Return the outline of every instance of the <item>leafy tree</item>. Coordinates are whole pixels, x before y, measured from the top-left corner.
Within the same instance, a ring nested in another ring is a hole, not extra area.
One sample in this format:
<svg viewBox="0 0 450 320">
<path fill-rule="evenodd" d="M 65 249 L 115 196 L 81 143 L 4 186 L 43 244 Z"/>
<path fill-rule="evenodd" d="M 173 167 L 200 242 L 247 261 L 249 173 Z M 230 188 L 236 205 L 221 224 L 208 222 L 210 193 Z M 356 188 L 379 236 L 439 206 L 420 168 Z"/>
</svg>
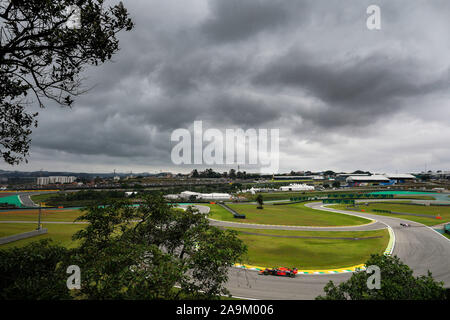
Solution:
<svg viewBox="0 0 450 320">
<path fill-rule="evenodd" d="M 122 30 L 131 30 L 134 26 L 122 3 L 107 8 L 102 0 L 11 0 L 0 2 L 0 127 L 0 154 L 8 164 L 17 164 L 25 160 L 29 150 L 32 128 L 37 126 L 36 114 L 26 109 L 35 99 L 40 107 L 45 107 L 44 99 L 52 100 L 62 106 L 72 106 L 74 97 L 86 91 L 81 88 L 81 73 L 87 65 L 97 65 L 111 59 L 112 55 L 119 50 L 118 40 L 115 35 Z M 79 15 L 79 25 L 72 24 L 73 20 Z"/>
<path fill-rule="evenodd" d="M 263 209 L 263 196 L 260 194 L 258 194 L 256 198 L 256 202 L 258 203 L 258 207 L 256 208 L 260 209 Z"/>
<path fill-rule="evenodd" d="M 78 296 L 91 299 L 179 299 L 184 297 L 213 299 L 228 292 L 224 286 L 228 276 L 228 268 L 238 261 L 247 249 L 233 231 L 219 229 L 210 225 L 205 215 L 190 207 L 185 211 L 174 208 L 166 203 L 162 195 L 148 196 L 139 208 L 132 208 L 127 201 L 118 202 L 106 207 L 93 206 L 85 210 L 83 215 L 78 218 L 91 223 L 73 237 L 81 242 L 80 247 L 74 250 L 73 263 L 79 265 L 82 271 L 82 283 Z M 178 290 L 173 289 L 175 285 L 180 286 Z"/>
<path fill-rule="evenodd" d="M 331 280 L 324 288 L 325 296 L 320 296 L 315 299 L 322 300 L 419 300 L 431 300 L 446 299 L 446 294 L 442 282 L 436 282 L 429 271 L 427 276 L 414 277 L 413 272 L 408 266 L 402 263 L 398 257 L 385 255 L 371 255 L 366 264 L 367 266 L 374 265 L 378 266 L 381 271 L 381 289 L 369 289 L 367 285 L 368 276 L 372 275 L 363 271 L 355 272 L 349 280 L 336 286 Z"/>
<path fill-rule="evenodd" d="M 331 170 L 328 170 L 323 173 L 325 176 L 335 176 L 336 174 L 335 172 Z"/>
<path fill-rule="evenodd" d="M 335 181 L 332 183 L 332 187 L 335 188 L 339 188 L 340 186 L 340 182 L 339 181 Z"/>
<path fill-rule="evenodd" d="M 370 172 L 368 171 L 357 170 L 352 173 L 354 174 L 370 174 Z"/>
<path fill-rule="evenodd" d="M 68 254 L 68 250 L 58 245 L 52 244 L 50 240 L 44 238 L 44 240 L 32 242 L 24 247 L 0 250 L 0 300 L 22 299 L 36 300 L 71 299 L 66 283 L 67 278 L 66 269 L 67 266 L 63 263 Z"/>
<path fill-rule="evenodd" d="M 191 174 L 192 174 L 193 179 L 194 178 L 198 178 L 199 176 L 198 170 L 196 169 L 194 169 Z"/>
<path fill-rule="evenodd" d="M 234 169 L 230 169 L 228 176 L 232 179 L 235 179 L 236 177 L 236 170 Z"/>
</svg>

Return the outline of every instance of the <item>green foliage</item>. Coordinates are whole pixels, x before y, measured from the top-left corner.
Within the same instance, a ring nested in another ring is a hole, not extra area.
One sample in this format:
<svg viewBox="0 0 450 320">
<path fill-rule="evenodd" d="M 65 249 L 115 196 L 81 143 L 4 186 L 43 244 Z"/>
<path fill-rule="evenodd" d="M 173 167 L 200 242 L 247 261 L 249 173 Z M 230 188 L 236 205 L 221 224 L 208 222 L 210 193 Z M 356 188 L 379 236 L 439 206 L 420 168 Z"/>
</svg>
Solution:
<svg viewBox="0 0 450 320">
<path fill-rule="evenodd" d="M 227 280 L 227 269 L 238 260 L 246 250 L 245 245 L 236 237 L 236 233 L 210 226 L 206 216 L 191 207 L 185 211 L 175 209 L 166 203 L 163 196 L 148 196 L 139 208 L 132 208 L 126 200 L 101 208 L 93 206 L 85 210 L 83 215 L 78 218 L 91 222 L 86 228 L 75 234 L 74 238 L 81 241 L 81 246 L 74 251 L 73 264 L 79 265 L 82 271 L 82 288 L 77 294 L 81 297 L 91 299 L 177 299 L 185 296 L 211 299 L 227 292 L 224 285 Z M 180 290 L 174 290 L 175 285 L 179 286 Z"/>
<path fill-rule="evenodd" d="M 0 250 L 0 299 L 5 300 L 27 299 L 34 300 L 45 299 L 43 300 L 64 299 L 70 299 L 70 295 L 66 285 L 67 273 L 66 275 L 63 261 L 65 260 L 68 254 L 68 250 L 61 246 L 52 244 L 48 239 L 33 242 L 21 248 L 16 248 Z"/>
<path fill-rule="evenodd" d="M 69 250 L 59 246 L 52 245 L 46 240 L 32 243 L 23 247 L 0 251 L 0 284 L 2 289 L 0 299 L 69 299 L 73 298 L 86 299 L 169 299 L 193 298 L 216 299 L 221 294 L 229 293 L 224 286 L 228 278 L 228 270 L 246 251 L 246 246 L 238 239 L 235 231 L 223 230 L 210 226 L 205 214 L 200 213 L 191 207 L 185 211 L 169 206 L 161 195 L 147 197 L 142 205 L 135 209 L 128 200 L 114 202 L 104 207 L 94 206 L 83 209 L 83 215 L 76 219 L 90 222 L 85 228 L 80 230 L 72 238 L 80 243 L 78 247 Z M 78 265 L 81 270 L 81 289 L 69 293 L 66 285 L 67 275 L 65 271 L 68 265 Z"/>
<path fill-rule="evenodd" d="M 0 18 L 2 24 L 0 42 L 0 124 L 2 128 L 0 135 L 0 152 L 5 161 L 10 164 L 17 164 L 25 159 L 28 153 L 32 128 L 37 126 L 37 113 L 30 113 L 26 107 L 33 102 L 30 96 L 34 98 L 40 107 L 45 107 L 43 98 L 52 100 L 63 106 L 72 106 L 75 97 L 86 91 L 81 89 L 82 71 L 88 65 L 97 65 L 109 60 L 119 49 L 117 33 L 123 30 L 131 30 L 134 26 L 122 3 L 112 6 L 104 6 L 104 0 L 13 0 L 15 1 L 0 1 Z M 68 27 L 74 11 L 68 10 L 73 5 L 77 5 L 80 11 L 80 26 L 76 28 Z"/>
<path fill-rule="evenodd" d="M 324 288 L 326 295 L 317 297 L 318 300 L 440 300 L 446 298 L 442 282 L 436 282 L 429 271 L 427 276 L 414 277 L 413 272 L 409 267 L 401 262 L 399 258 L 395 256 L 379 255 L 372 255 L 366 263 L 367 266 L 374 265 L 379 267 L 381 271 L 381 289 L 369 289 L 367 285 L 367 279 L 371 275 L 363 271 L 359 272 L 355 272 L 349 280 L 336 286 L 331 280 Z"/>
<path fill-rule="evenodd" d="M 107 191 L 81 190 L 83 191 L 64 193 L 54 194 L 50 197 L 44 201 L 46 205 L 53 206 L 74 206 L 72 207 L 81 206 L 85 206 L 97 204 L 103 204 L 108 202 L 112 200 L 125 199 L 125 192 L 121 191 Z"/>
<path fill-rule="evenodd" d="M 260 194 L 258 194 L 256 198 L 256 202 L 258 203 L 258 208 L 262 209 L 263 207 L 263 196 Z"/>
<path fill-rule="evenodd" d="M 340 186 L 340 182 L 339 181 L 335 181 L 332 183 L 332 187 L 335 188 L 339 188 Z"/>
</svg>

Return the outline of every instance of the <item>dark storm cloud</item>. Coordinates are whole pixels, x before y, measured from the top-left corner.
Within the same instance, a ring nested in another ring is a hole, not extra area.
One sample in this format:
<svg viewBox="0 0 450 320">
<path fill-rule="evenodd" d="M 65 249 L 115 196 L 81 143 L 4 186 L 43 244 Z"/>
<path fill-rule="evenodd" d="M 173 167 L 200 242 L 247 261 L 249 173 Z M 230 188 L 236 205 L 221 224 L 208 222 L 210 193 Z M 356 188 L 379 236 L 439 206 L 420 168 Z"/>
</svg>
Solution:
<svg viewBox="0 0 450 320">
<path fill-rule="evenodd" d="M 357 58 L 341 61 L 317 61 L 313 58 L 295 52 L 287 55 L 272 63 L 264 70 L 253 78 L 253 83 L 277 91 L 289 88 L 297 89 L 325 103 L 326 107 L 300 112 L 303 117 L 323 127 L 338 127 L 346 125 L 356 126 L 365 124 L 399 111 L 403 108 L 412 108 L 416 107 L 408 100 L 449 89 L 448 69 L 440 73 L 430 73 L 425 65 L 413 57 L 405 59 L 388 57 L 381 53 L 374 53 L 367 57 Z"/>
<path fill-rule="evenodd" d="M 202 29 L 209 38 L 219 42 L 232 42 L 247 39 L 261 32 L 278 26 L 286 21 L 288 16 L 286 5 L 281 1 L 266 1 L 258 0 L 252 1 L 230 0 L 224 1 L 216 0 L 209 1 L 211 13 L 211 17 L 206 20 L 202 26 Z"/>
<path fill-rule="evenodd" d="M 270 104 L 261 99 L 244 96 L 220 95 L 213 101 L 215 116 L 211 117 L 206 116 L 206 119 L 211 118 L 213 120 L 218 118 L 223 120 L 224 124 L 239 126 L 245 129 L 250 128 L 256 128 L 262 126 L 266 123 L 270 123 L 280 117 L 281 113 L 277 105 Z"/>
<path fill-rule="evenodd" d="M 399 127 L 398 131 L 413 137 L 424 118 L 437 126 L 428 132 L 420 132 L 420 136 L 439 141 L 436 132 L 444 135 L 448 127 L 448 77 L 450 44 L 448 34 L 450 23 L 446 14 L 450 1 L 436 1 L 436 7 L 428 1 L 378 1 L 382 9 L 382 30 L 371 32 L 365 26 L 366 8 L 373 1 L 253 0 L 193 0 L 189 1 L 167 0 L 133 0 L 125 3 L 137 25 L 133 32 L 120 34 L 120 50 L 113 58 L 113 62 L 87 70 L 85 86 L 93 87 L 90 92 L 78 98 L 74 110 L 62 110 L 53 105 L 41 111 L 39 128 L 34 131 L 32 147 L 43 167 L 46 153 L 53 162 L 63 151 L 67 156 L 59 156 L 62 162 L 69 160 L 68 154 L 87 165 L 170 165 L 170 134 L 176 128 L 189 128 L 195 120 L 205 120 L 205 127 L 221 128 L 279 128 L 285 160 L 291 159 L 288 168 L 297 169 L 306 164 L 299 162 L 297 154 L 316 166 L 329 165 L 330 153 L 339 154 L 334 161 L 350 161 L 340 153 L 351 138 L 361 139 L 353 144 L 376 145 L 375 153 L 382 153 L 384 147 L 369 140 L 376 134 L 379 141 L 393 141 L 397 133 L 392 127 Z M 414 146 L 402 141 L 402 154 L 409 158 L 408 150 L 415 150 Z M 436 151 L 436 161 L 445 162 L 446 153 Z"/>
<path fill-rule="evenodd" d="M 269 66 L 254 78 L 254 84 L 259 85 L 275 86 L 278 90 L 287 87 L 292 87 L 301 89 L 327 103 L 340 105 L 344 108 L 354 109 L 372 107 L 376 104 L 382 108 L 386 102 L 396 98 L 411 97 L 427 94 L 439 90 L 445 89 L 448 85 L 447 70 L 441 74 L 428 74 L 428 70 L 419 61 L 409 58 L 405 60 L 388 57 L 378 52 L 367 57 L 358 58 L 353 57 L 349 60 L 328 62 L 316 61 L 312 58 L 302 59 L 304 57 L 296 52 L 283 57 Z"/>
</svg>

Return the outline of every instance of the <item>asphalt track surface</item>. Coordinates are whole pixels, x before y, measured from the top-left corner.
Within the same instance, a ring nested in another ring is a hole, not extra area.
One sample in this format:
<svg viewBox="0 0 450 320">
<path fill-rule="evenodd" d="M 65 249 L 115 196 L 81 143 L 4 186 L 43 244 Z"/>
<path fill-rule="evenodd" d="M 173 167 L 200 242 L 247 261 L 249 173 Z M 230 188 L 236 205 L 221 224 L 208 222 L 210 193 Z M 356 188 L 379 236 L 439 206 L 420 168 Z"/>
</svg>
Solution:
<svg viewBox="0 0 450 320">
<path fill-rule="evenodd" d="M 20 192 L 14 193 L 16 192 L 6 193 L 0 193 L 0 198 L 5 197 L 11 196 L 18 195 L 20 200 L 24 206 L 29 207 L 38 207 L 38 204 L 36 204 L 31 200 L 30 196 L 32 195 L 36 195 L 50 193 L 56 193 L 53 191 L 40 191 L 38 192 Z"/>
<path fill-rule="evenodd" d="M 315 202 L 307 205 L 315 209 L 348 214 L 372 219 L 392 228 L 395 235 L 395 242 L 393 254 L 397 256 L 406 264 L 413 269 L 415 276 L 424 275 L 430 270 L 434 278 L 439 281 L 443 281 L 446 287 L 450 287 L 450 240 L 428 227 L 409 220 L 326 208 L 321 202 Z M 313 299 L 319 295 L 324 294 L 323 288 L 331 279 L 335 284 L 345 281 L 351 277 L 351 273 L 325 275 L 299 275 L 295 278 L 287 278 L 259 275 L 254 271 L 232 268 L 229 273 L 229 280 L 226 286 L 234 296 L 258 299 L 291 299 L 306 300 Z M 412 227 L 400 227 L 401 222 L 410 224 Z"/>
<path fill-rule="evenodd" d="M 375 215 L 327 208 L 320 202 L 306 204 L 314 209 L 347 214 L 371 219 L 377 222 L 361 226 L 328 228 L 318 228 L 322 231 L 333 230 L 338 231 L 357 231 L 359 227 L 368 228 L 362 230 L 372 230 L 390 226 L 395 233 L 395 241 L 393 255 L 397 256 L 414 271 L 415 276 L 426 275 L 429 269 L 436 280 L 444 282 L 445 287 L 450 287 L 450 240 L 432 229 L 421 224 L 406 219 Z M 328 274 L 318 275 L 299 275 L 295 278 L 288 278 L 258 275 L 256 271 L 234 268 L 229 269 L 229 279 L 226 285 L 232 295 L 252 299 L 277 299 L 284 300 L 288 299 L 303 300 L 313 299 L 319 295 L 323 294 L 323 287 L 331 280 L 336 284 L 347 280 L 351 277 L 351 273 Z M 249 228 L 299 230 L 314 230 L 313 228 L 299 229 L 283 226 L 269 226 L 245 225 L 241 223 L 232 223 L 232 227 Z M 215 221 L 211 221 L 214 225 L 228 227 L 230 223 Z M 195 206 L 202 212 L 208 212 L 210 208 L 203 206 Z M 399 223 L 408 223 L 410 227 L 401 227 Z M 27 198 L 28 194 L 21 194 L 21 199 Z"/>
</svg>

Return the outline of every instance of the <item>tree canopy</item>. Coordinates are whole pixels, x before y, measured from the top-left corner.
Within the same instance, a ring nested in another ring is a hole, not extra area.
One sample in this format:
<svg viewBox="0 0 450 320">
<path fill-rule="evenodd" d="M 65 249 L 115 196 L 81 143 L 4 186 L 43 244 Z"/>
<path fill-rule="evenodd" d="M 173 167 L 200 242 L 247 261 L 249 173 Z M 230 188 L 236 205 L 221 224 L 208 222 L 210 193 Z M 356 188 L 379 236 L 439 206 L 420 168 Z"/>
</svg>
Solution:
<svg viewBox="0 0 450 320">
<path fill-rule="evenodd" d="M 216 299 L 221 295 L 229 293 L 224 286 L 228 278 L 228 269 L 235 263 L 239 263 L 241 258 L 246 251 L 246 247 L 233 231 L 220 229 L 210 225 L 206 215 L 190 206 L 186 211 L 168 205 L 161 195 L 147 197 L 142 205 L 136 209 L 129 201 L 117 201 L 105 206 L 91 206 L 77 219 L 89 222 L 87 226 L 74 235 L 79 244 L 76 248 L 68 249 L 45 242 L 36 242 L 25 247 L 0 251 L 0 281 L 3 299 L 20 299 L 24 297 L 32 299 L 129 299 L 137 300 L 154 299 Z M 81 271 L 81 289 L 69 293 L 65 283 L 68 276 L 65 272 L 69 265 L 79 266 Z"/>
<path fill-rule="evenodd" d="M 0 250 L 0 291 L 0 300 L 43 300 L 70 299 L 70 295 L 66 285 L 67 275 L 62 263 L 69 251 L 65 248 L 54 244 L 47 239 L 33 242 L 21 248 L 14 248 L 6 250 Z"/>
<path fill-rule="evenodd" d="M 0 127 L 0 154 L 8 164 L 17 164 L 25 160 L 29 152 L 32 128 L 37 126 L 37 112 L 31 112 L 28 107 L 35 102 L 41 107 L 45 107 L 47 101 L 53 101 L 62 106 L 72 106 L 75 96 L 87 91 L 81 87 L 81 74 L 86 65 L 98 65 L 110 59 L 119 49 L 119 42 L 116 35 L 122 30 L 130 30 L 134 27 L 127 11 L 121 2 L 113 6 L 106 6 L 103 0 L 12 0 L 0 2 Z"/>
<path fill-rule="evenodd" d="M 161 195 L 147 197 L 141 206 L 134 208 L 126 201 L 116 202 L 112 205 L 104 207 L 91 207 L 79 218 L 91 222 L 85 229 L 78 232 L 73 238 L 81 241 L 81 245 L 75 251 L 76 262 L 84 272 L 83 284 L 80 294 L 98 299 L 112 298 L 117 299 L 177 299 L 184 296 L 210 298 L 227 293 L 224 285 L 228 278 L 228 268 L 238 261 L 247 248 L 236 236 L 235 232 L 216 228 L 210 225 L 206 215 L 191 207 L 184 211 L 167 204 Z M 179 289 L 173 290 L 176 285 Z"/>
<path fill-rule="evenodd" d="M 429 271 L 426 276 L 413 277 L 413 271 L 396 256 L 380 255 L 372 255 L 366 263 L 366 266 L 378 266 L 381 272 L 380 275 L 380 289 L 368 289 L 367 281 L 371 274 L 363 271 L 353 273 L 352 277 L 348 281 L 341 283 L 337 286 L 331 281 L 324 287 L 325 295 L 317 297 L 318 300 L 435 300 L 446 299 L 446 293 L 442 282 L 436 282 Z"/>
<path fill-rule="evenodd" d="M 260 194 L 258 194 L 256 198 L 256 202 L 258 203 L 258 208 L 262 209 L 263 207 L 263 196 Z"/>
</svg>

